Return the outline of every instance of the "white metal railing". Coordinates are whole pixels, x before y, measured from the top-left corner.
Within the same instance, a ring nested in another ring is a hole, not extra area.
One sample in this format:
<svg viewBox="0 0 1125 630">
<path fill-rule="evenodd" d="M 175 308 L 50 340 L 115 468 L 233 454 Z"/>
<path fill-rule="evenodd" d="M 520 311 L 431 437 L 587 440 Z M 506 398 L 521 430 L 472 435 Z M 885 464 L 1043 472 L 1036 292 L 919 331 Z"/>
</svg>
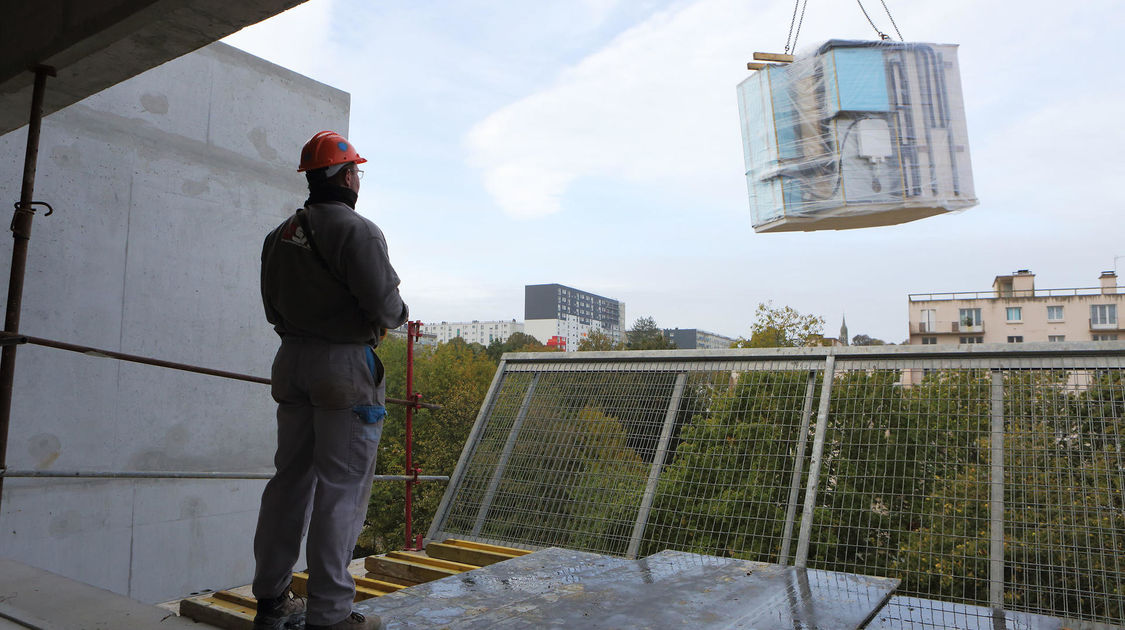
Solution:
<svg viewBox="0 0 1125 630">
<path fill-rule="evenodd" d="M 593 353 L 506 354 L 429 531 L 431 540 L 454 536 L 530 548 L 555 546 L 634 557 L 670 549 L 901 578 L 900 595 L 929 601 L 1051 615 L 1085 623 L 1125 623 L 1125 388 L 1125 342 L 992 345 Z"/>
<path fill-rule="evenodd" d="M 995 291 L 943 292 L 915 293 L 909 294 L 908 298 L 911 302 L 962 300 L 979 299 L 1010 299 L 1110 295 L 1116 295 L 1125 293 L 1125 286 L 1105 287 L 1082 287 L 1049 289 L 1017 290 L 1002 292 Z"/>
</svg>

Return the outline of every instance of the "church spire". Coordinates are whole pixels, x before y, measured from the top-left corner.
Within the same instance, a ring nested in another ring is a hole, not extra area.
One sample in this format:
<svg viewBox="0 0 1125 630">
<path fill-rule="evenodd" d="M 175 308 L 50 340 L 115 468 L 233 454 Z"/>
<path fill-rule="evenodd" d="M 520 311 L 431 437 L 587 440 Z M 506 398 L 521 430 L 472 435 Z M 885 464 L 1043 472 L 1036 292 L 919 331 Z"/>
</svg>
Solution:
<svg viewBox="0 0 1125 630">
<path fill-rule="evenodd" d="M 840 330 L 840 340 L 843 345 L 847 346 L 849 343 L 848 330 L 846 324 L 846 317 L 842 316 L 842 324 Z"/>
</svg>

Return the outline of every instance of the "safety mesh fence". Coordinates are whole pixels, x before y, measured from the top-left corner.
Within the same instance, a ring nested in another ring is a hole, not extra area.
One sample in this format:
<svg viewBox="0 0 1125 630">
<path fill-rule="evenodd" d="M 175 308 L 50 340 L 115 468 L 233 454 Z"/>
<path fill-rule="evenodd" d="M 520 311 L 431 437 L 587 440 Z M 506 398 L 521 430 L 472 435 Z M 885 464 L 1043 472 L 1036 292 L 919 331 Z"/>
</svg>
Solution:
<svg viewBox="0 0 1125 630">
<path fill-rule="evenodd" d="M 884 355 L 849 349 L 764 354 L 742 351 L 703 353 L 652 353 L 630 359 L 606 354 L 509 360 L 485 406 L 429 537 L 458 537 L 533 548 L 553 546 L 626 556 L 644 556 L 668 549 L 900 578 L 901 616 L 910 617 L 917 601 L 941 600 L 939 628 L 955 610 L 965 628 L 983 625 L 965 617 L 987 614 L 987 607 L 1113 624 L 1125 623 L 1125 351 L 1067 350 L 1047 352 L 923 352 L 906 348 Z"/>
</svg>

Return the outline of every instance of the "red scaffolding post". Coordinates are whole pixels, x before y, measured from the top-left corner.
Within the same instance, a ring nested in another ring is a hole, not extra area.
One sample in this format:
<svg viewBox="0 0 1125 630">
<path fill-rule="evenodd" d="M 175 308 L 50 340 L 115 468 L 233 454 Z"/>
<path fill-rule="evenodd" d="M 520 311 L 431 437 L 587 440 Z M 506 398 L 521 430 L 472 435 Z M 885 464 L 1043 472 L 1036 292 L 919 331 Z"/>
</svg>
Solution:
<svg viewBox="0 0 1125 630">
<path fill-rule="evenodd" d="M 414 485 L 418 482 L 418 476 L 422 469 L 413 466 L 412 453 L 412 426 L 414 410 L 420 407 L 421 394 L 413 391 L 414 344 L 416 339 L 420 339 L 422 321 L 413 321 L 407 323 L 407 354 L 406 393 L 405 450 L 405 467 L 404 474 L 409 477 L 405 483 L 405 550 L 412 551 L 421 551 L 423 547 L 422 533 L 418 534 L 416 538 L 412 535 L 412 497 Z"/>
</svg>

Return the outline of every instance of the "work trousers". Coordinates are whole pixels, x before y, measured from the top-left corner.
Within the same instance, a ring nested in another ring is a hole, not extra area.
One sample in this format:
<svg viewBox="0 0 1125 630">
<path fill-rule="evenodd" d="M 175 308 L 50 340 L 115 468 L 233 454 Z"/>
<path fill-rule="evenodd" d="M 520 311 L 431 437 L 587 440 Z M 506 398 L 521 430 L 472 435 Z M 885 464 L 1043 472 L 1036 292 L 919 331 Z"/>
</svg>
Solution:
<svg viewBox="0 0 1125 630">
<path fill-rule="evenodd" d="M 350 344 L 333 344 L 311 339 L 285 337 L 277 353 L 272 368 L 272 394 L 277 403 L 278 444 L 275 459 L 276 473 L 264 490 L 254 543 L 256 565 L 253 592 L 257 599 L 277 597 L 286 590 L 299 555 L 301 539 L 307 529 L 306 557 L 309 577 L 307 623 L 328 626 L 349 616 L 355 592 L 355 583 L 347 569 L 366 514 L 383 420 L 372 421 L 371 408 L 385 403 L 385 384 L 382 367 L 369 346 Z"/>
</svg>

